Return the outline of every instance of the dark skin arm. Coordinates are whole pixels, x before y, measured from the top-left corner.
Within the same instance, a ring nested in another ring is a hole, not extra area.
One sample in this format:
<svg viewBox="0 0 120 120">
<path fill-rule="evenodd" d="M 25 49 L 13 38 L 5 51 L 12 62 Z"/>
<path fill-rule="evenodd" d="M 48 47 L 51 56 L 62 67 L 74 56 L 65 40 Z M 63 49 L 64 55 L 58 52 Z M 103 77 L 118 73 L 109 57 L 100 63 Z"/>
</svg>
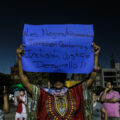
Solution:
<svg viewBox="0 0 120 120">
<path fill-rule="evenodd" d="M 23 53 L 24 55 L 24 51 L 23 46 L 22 44 L 17 50 L 16 52 L 17 54 L 17 58 L 19 70 L 19 75 L 21 79 L 21 81 L 24 87 L 31 93 L 32 93 L 32 85 L 29 81 L 26 75 L 24 75 L 22 67 L 21 57 Z M 94 68 L 97 69 L 98 67 L 98 56 L 100 49 L 100 47 L 94 43 L 93 44 L 93 49 L 95 57 L 94 64 Z M 96 75 L 96 72 L 92 72 L 90 77 L 87 81 L 87 85 L 88 87 L 91 86 L 91 85 L 95 79 Z"/>
<path fill-rule="evenodd" d="M 4 85 L 3 98 L 4 103 L 3 105 L 3 109 L 7 114 L 9 111 L 9 105 L 8 98 L 6 90 L 6 87 Z"/>
<path fill-rule="evenodd" d="M 105 90 L 103 92 L 101 98 L 100 96 L 100 100 L 101 102 L 105 102 L 106 96 L 107 91 L 109 91 L 109 88 L 105 88 Z"/>
<path fill-rule="evenodd" d="M 17 59 L 18 63 L 19 73 L 20 78 L 23 85 L 28 91 L 30 93 L 32 93 L 32 85 L 29 81 L 27 76 L 23 73 L 22 64 L 21 57 L 24 53 L 24 51 L 23 46 L 25 45 L 21 45 L 17 50 L 16 52 L 17 54 Z"/>
<path fill-rule="evenodd" d="M 91 45 L 93 45 L 94 57 L 94 69 L 98 69 L 98 56 L 100 51 L 100 47 L 94 43 Z M 88 78 L 86 85 L 87 83 L 87 87 L 90 87 L 94 81 L 96 77 L 97 73 L 93 71 L 90 76 L 89 79 Z"/>
</svg>

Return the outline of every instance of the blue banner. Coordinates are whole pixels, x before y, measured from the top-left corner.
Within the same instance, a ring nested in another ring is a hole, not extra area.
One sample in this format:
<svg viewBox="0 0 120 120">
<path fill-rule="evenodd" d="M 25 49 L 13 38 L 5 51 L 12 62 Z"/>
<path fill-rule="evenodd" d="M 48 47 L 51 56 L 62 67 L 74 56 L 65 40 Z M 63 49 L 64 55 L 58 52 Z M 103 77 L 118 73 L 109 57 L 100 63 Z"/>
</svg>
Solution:
<svg viewBox="0 0 120 120">
<path fill-rule="evenodd" d="M 54 25 L 30 25 L 26 24 L 24 25 L 23 36 L 23 44 L 25 44 L 24 48 L 25 52 L 24 56 L 22 56 L 22 61 L 23 69 L 24 71 L 33 72 L 45 72 L 64 73 L 89 73 L 92 71 L 94 64 L 94 54 L 92 50 L 92 44 L 94 37 L 93 25 L 86 25 L 74 24 Z"/>
</svg>

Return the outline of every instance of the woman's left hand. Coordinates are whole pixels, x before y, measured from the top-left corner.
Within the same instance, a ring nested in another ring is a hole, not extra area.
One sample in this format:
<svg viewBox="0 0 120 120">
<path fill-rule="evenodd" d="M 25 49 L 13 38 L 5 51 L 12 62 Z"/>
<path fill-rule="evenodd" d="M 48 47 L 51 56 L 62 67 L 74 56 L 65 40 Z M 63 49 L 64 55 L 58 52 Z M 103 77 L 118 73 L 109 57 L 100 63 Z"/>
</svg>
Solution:
<svg viewBox="0 0 120 120">
<path fill-rule="evenodd" d="M 93 48 L 93 51 L 95 55 L 98 55 L 100 51 L 100 47 L 93 42 L 92 44 Z"/>
</svg>

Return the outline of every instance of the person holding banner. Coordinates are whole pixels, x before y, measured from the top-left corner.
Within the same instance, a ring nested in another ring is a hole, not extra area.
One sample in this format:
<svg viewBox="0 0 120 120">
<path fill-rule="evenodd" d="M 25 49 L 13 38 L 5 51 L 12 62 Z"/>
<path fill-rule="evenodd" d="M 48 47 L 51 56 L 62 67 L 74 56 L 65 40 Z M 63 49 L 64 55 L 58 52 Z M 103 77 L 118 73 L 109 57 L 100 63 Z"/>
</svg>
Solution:
<svg viewBox="0 0 120 120">
<path fill-rule="evenodd" d="M 28 120 L 89 120 L 87 119 L 92 120 L 91 116 L 89 115 L 91 114 L 89 110 L 86 110 L 86 102 L 87 96 L 85 96 L 86 91 L 87 93 L 86 89 L 90 87 L 95 79 L 96 75 L 96 74 L 98 71 L 98 56 L 100 51 L 100 47 L 94 43 L 91 45 L 93 46 L 94 56 L 94 68 L 90 75 L 89 79 L 69 89 L 65 87 L 66 74 L 64 73 L 57 73 L 55 74 L 51 73 L 50 76 L 51 81 L 53 81 L 53 84 L 54 88 L 39 88 L 36 86 L 30 83 L 27 77 L 24 73 L 22 68 L 22 64 L 21 57 L 24 53 L 23 45 L 19 46 L 21 47 L 17 49 L 16 54 L 17 52 L 17 56 L 19 71 L 19 75 L 21 79 L 21 81 L 23 85 L 28 91 L 31 94 L 34 101 L 31 106 L 31 110 L 27 110 L 31 112 L 29 113 L 28 111 Z M 89 108 L 90 109 L 92 110 L 93 109 Z"/>
</svg>

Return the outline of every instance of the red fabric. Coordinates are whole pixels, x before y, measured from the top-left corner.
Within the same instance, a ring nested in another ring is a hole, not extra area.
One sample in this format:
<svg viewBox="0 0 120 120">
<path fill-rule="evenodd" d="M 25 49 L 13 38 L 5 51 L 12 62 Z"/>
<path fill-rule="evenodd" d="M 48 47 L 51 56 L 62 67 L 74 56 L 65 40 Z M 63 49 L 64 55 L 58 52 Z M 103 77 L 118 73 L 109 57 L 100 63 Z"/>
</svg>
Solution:
<svg viewBox="0 0 120 120">
<path fill-rule="evenodd" d="M 71 89 L 71 92 L 73 93 L 71 93 L 74 99 L 74 101 L 76 104 L 76 110 L 75 110 L 73 115 L 71 119 L 68 120 L 84 120 L 83 105 L 83 92 L 81 84 L 80 84 Z M 48 94 L 44 91 L 41 89 L 40 90 L 40 97 L 38 101 L 37 117 L 37 120 L 52 120 L 52 117 L 49 116 L 47 112 L 46 103 L 46 102 L 48 98 Z M 61 118 L 57 120 L 63 120 L 65 119 L 58 117 Z"/>
<path fill-rule="evenodd" d="M 22 112 L 22 103 L 19 103 L 17 107 L 17 108 L 16 112 L 21 114 Z"/>
<path fill-rule="evenodd" d="M 76 111 L 72 119 L 73 120 L 84 120 L 84 116 L 83 105 L 83 92 L 82 85 L 80 84 L 76 86 L 77 87 L 72 88 L 72 95 L 73 95 L 76 102 Z"/>
<path fill-rule="evenodd" d="M 46 101 L 48 97 L 48 94 L 44 91 L 41 89 L 40 90 L 40 95 L 38 103 L 37 116 L 37 120 L 53 120 L 51 119 L 50 118 L 47 113 L 46 108 Z M 42 104 L 41 105 L 41 103 L 42 103 Z"/>
<path fill-rule="evenodd" d="M 21 103 L 22 99 L 21 97 L 23 96 L 21 94 L 18 99 L 19 99 L 18 103 L 19 101 L 16 112 L 21 114 L 22 112 L 22 101 Z"/>
</svg>

